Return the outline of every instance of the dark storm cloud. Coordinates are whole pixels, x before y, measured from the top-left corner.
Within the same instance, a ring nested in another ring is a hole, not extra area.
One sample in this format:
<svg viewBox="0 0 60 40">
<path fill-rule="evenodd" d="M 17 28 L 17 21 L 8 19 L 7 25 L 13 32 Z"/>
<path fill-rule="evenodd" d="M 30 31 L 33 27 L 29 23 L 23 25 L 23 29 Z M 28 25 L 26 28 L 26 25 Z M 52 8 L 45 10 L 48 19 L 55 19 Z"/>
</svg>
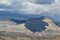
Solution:
<svg viewBox="0 0 60 40">
<path fill-rule="evenodd" d="M 34 3 L 39 4 L 50 4 L 54 2 L 54 0 L 36 0 L 36 2 Z"/>
<path fill-rule="evenodd" d="M 6 5 L 0 5 L 0 8 L 7 9 L 14 9 L 14 7 Z"/>
</svg>

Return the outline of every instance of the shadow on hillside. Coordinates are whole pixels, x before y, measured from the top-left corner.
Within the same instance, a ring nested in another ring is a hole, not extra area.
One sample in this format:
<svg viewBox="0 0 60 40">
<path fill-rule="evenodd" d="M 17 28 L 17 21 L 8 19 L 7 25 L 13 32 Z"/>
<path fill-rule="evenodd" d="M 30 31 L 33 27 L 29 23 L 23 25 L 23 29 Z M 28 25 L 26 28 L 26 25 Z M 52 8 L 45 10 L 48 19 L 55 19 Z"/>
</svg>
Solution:
<svg viewBox="0 0 60 40">
<path fill-rule="evenodd" d="M 19 20 L 11 19 L 11 21 L 13 21 L 17 23 L 18 24 L 26 23 L 24 22 L 27 20 Z"/>
<path fill-rule="evenodd" d="M 44 22 L 43 19 L 39 19 L 35 20 L 36 19 L 32 20 L 27 20 L 29 21 L 25 23 L 25 27 L 33 32 L 38 32 L 45 31 L 46 27 L 44 26 L 48 26 L 48 23 Z"/>
</svg>

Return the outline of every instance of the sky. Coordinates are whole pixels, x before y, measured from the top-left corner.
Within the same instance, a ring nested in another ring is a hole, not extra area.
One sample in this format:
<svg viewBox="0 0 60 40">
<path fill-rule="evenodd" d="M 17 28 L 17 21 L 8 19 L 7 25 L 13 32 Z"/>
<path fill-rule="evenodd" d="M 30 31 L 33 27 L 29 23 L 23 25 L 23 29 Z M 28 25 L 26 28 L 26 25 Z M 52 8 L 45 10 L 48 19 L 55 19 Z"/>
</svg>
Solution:
<svg viewBox="0 0 60 40">
<path fill-rule="evenodd" d="M 60 0 L 0 0 L 0 17 L 5 18 L 3 17 L 7 18 L 7 15 L 9 19 L 9 17 L 12 18 L 19 18 L 17 19 L 22 18 L 23 19 L 31 17 L 37 17 L 42 15 L 51 17 L 52 19 L 56 20 L 60 20 L 59 16 L 60 18 L 60 10 L 59 12 L 60 8 Z M 5 12 L 5 13 L 4 14 L 4 12 Z"/>
<path fill-rule="evenodd" d="M 41 14 L 39 13 L 44 12 L 52 10 L 58 7 L 59 5 L 60 7 L 59 3 L 60 5 L 59 0 L 0 0 L 0 11 L 11 11 L 9 10 L 18 11 L 22 11 L 28 14 L 30 13 L 35 14 L 35 13 L 38 14 L 36 13 Z M 56 5 L 57 5 L 57 6 L 56 7 Z"/>
</svg>

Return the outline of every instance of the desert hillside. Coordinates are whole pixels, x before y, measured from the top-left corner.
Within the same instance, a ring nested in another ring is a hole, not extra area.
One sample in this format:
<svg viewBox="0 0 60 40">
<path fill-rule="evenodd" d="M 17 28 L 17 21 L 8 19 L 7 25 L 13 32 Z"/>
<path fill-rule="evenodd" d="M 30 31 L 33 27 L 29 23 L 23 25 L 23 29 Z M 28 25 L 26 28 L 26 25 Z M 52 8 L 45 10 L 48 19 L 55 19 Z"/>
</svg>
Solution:
<svg viewBox="0 0 60 40">
<path fill-rule="evenodd" d="M 29 29 L 32 31 L 37 32 L 35 31 L 39 32 L 43 31 L 52 30 L 59 31 L 60 29 L 52 20 L 47 17 L 42 17 L 38 18 L 31 18 L 24 24 L 28 27 L 25 27 Z"/>
<path fill-rule="evenodd" d="M 12 40 L 41 40 L 39 39 L 44 40 L 51 40 L 49 39 L 54 40 L 56 40 L 54 39 L 59 40 L 60 36 L 60 27 L 57 26 L 52 20 L 47 17 L 42 17 L 38 18 L 31 18 L 27 20 L 22 22 L 20 21 L 18 21 L 22 23 L 18 24 L 17 22 L 10 20 L 5 19 L 7 20 L 0 20 L 0 39 L 3 40 L 4 39 L 5 40 L 9 40 L 7 39 Z"/>
</svg>

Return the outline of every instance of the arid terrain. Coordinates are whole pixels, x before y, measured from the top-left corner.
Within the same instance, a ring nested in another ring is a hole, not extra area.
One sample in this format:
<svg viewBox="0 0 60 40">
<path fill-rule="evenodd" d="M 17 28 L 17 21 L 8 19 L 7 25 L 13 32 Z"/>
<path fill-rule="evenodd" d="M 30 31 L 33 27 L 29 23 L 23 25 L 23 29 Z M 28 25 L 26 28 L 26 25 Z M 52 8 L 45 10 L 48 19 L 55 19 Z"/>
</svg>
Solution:
<svg viewBox="0 0 60 40">
<path fill-rule="evenodd" d="M 56 25 L 52 20 L 46 17 L 41 17 L 41 18 L 31 18 L 25 22 L 23 22 L 21 21 L 23 23 L 20 23 L 18 24 L 15 19 L 15 21 L 12 21 L 12 20 L 0 20 L 0 40 L 60 40 L 60 27 Z M 20 21 L 19 22 L 20 22 Z"/>
<path fill-rule="evenodd" d="M 23 33 L 21 34 L 20 32 L 18 35 L 13 33 L 14 34 L 0 34 L 0 40 L 60 40 L 60 36 L 48 37 L 41 36 L 37 36 L 27 35 Z"/>
</svg>

